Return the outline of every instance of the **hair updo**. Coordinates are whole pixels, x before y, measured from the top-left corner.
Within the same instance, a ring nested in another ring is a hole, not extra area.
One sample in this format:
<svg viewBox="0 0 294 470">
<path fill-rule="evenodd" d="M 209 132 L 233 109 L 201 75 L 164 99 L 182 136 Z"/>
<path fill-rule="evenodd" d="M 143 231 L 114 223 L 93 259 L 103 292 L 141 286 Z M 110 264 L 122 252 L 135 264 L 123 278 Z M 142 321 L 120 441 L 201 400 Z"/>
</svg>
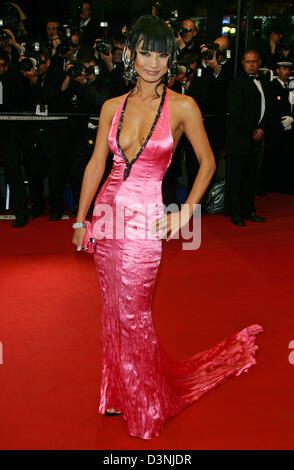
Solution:
<svg viewBox="0 0 294 470">
<path fill-rule="evenodd" d="M 152 15 L 144 15 L 139 18 L 133 26 L 127 38 L 124 49 L 123 58 L 125 66 L 125 71 L 124 76 L 133 83 L 136 83 L 137 75 L 134 69 L 134 64 L 137 54 L 136 49 L 143 40 L 142 49 L 145 50 L 165 54 L 169 53 L 171 54 L 168 60 L 168 72 L 162 76 L 161 83 L 166 82 L 169 77 L 176 75 L 177 65 L 176 59 L 177 57 L 177 48 L 173 31 L 164 20 Z M 128 47 L 130 50 L 130 60 L 128 60 L 126 52 Z"/>
</svg>

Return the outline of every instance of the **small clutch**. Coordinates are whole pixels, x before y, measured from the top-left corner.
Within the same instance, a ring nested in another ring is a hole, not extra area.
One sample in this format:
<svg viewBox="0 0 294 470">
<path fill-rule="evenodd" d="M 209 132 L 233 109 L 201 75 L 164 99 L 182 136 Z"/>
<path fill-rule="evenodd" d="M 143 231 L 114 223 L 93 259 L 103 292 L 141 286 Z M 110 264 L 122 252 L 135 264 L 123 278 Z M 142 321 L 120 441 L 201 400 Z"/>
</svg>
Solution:
<svg viewBox="0 0 294 470">
<path fill-rule="evenodd" d="M 88 252 L 86 253 L 92 254 L 96 252 L 96 239 L 93 234 L 92 225 L 90 221 L 87 220 L 85 221 L 86 225 L 86 233 L 83 241 L 83 245 L 82 247 L 83 251 Z"/>
</svg>

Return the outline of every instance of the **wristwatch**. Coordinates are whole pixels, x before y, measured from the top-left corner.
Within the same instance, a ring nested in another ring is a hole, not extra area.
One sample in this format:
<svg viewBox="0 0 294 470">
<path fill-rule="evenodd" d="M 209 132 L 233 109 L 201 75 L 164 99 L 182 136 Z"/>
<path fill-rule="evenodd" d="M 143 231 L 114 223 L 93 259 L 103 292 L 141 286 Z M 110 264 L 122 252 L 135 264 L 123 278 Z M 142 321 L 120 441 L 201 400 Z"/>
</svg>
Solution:
<svg viewBox="0 0 294 470">
<path fill-rule="evenodd" d="M 86 223 L 84 222 L 80 222 L 82 223 L 73 223 L 72 226 L 73 229 L 86 228 Z"/>
</svg>

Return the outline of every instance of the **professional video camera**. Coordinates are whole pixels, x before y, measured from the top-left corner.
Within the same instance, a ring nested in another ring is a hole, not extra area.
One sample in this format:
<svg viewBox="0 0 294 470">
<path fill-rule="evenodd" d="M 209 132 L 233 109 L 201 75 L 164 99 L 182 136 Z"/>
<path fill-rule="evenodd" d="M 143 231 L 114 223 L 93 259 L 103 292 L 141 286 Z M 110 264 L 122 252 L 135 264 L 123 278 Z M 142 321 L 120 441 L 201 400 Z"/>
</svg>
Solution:
<svg viewBox="0 0 294 470">
<path fill-rule="evenodd" d="M 41 58 L 39 52 L 40 48 L 40 44 L 37 42 L 33 43 L 22 43 L 21 54 L 25 57 L 21 61 L 19 65 L 20 66 L 20 70 L 25 71 L 30 71 L 34 69 L 34 67 L 38 67 L 41 61 Z"/>
<path fill-rule="evenodd" d="M 201 59 L 205 61 L 209 61 L 213 59 L 214 58 L 214 54 L 216 54 L 216 59 L 217 59 L 221 56 L 225 56 L 225 52 L 224 51 L 220 49 L 218 44 L 212 43 L 213 44 L 208 44 L 204 46 L 208 48 L 207 49 L 201 52 Z"/>
</svg>

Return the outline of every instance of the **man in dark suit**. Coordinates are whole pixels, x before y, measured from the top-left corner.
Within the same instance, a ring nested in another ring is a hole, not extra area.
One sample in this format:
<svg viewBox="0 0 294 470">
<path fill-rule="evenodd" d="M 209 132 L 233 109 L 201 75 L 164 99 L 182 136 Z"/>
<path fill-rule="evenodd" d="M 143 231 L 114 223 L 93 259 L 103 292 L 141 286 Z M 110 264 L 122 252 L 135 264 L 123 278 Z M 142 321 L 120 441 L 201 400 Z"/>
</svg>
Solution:
<svg viewBox="0 0 294 470">
<path fill-rule="evenodd" d="M 287 61 L 282 61 L 277 63 L 276 71 L 277 75 L 270 84 L 271 92 L 271 131 L 267 136 L 265 140 L 266 146 L 266 151 L 261 173 L 260 187 L 263 192 L 274 191 L 294 195 L 294 175 L 293 148 L 294 141 L 293 110 L 293 104 L 290 103 L 289 96 L 289 80 L 294 63 Z"/>
<path fill-rule="evenodd" d="M 98 35 L 100 28 L 98 20 L 92 16 L 92 5 L 90 1 L 86 1 L 79 4 L 80 16 L 80 20 L 79 29 L 82 34 L 80 42 L 89 46 L 92 47 L 94 43 L 96 38 L 100 36 Z"/>
<path fill-rule="evenodd" d="M 255 222 L 265 222 L 264 218 L 257 216 L 254 202 L 258 171 L 262 149 L 264 134 L 268 121 L 269 83 L 258 75 L 261 61 L 258 51 L 250 50 L 244 53 L 242 64 L 245 74 L 232 81 L 228 93 L 228 105 L 229 119 L 226 149 L 228 156 L 226 201 L 225 214 L 231 216 L 232 223 L 238 226 L 245 226 L 244 219 L 248 219 Z"/>
</svg>

